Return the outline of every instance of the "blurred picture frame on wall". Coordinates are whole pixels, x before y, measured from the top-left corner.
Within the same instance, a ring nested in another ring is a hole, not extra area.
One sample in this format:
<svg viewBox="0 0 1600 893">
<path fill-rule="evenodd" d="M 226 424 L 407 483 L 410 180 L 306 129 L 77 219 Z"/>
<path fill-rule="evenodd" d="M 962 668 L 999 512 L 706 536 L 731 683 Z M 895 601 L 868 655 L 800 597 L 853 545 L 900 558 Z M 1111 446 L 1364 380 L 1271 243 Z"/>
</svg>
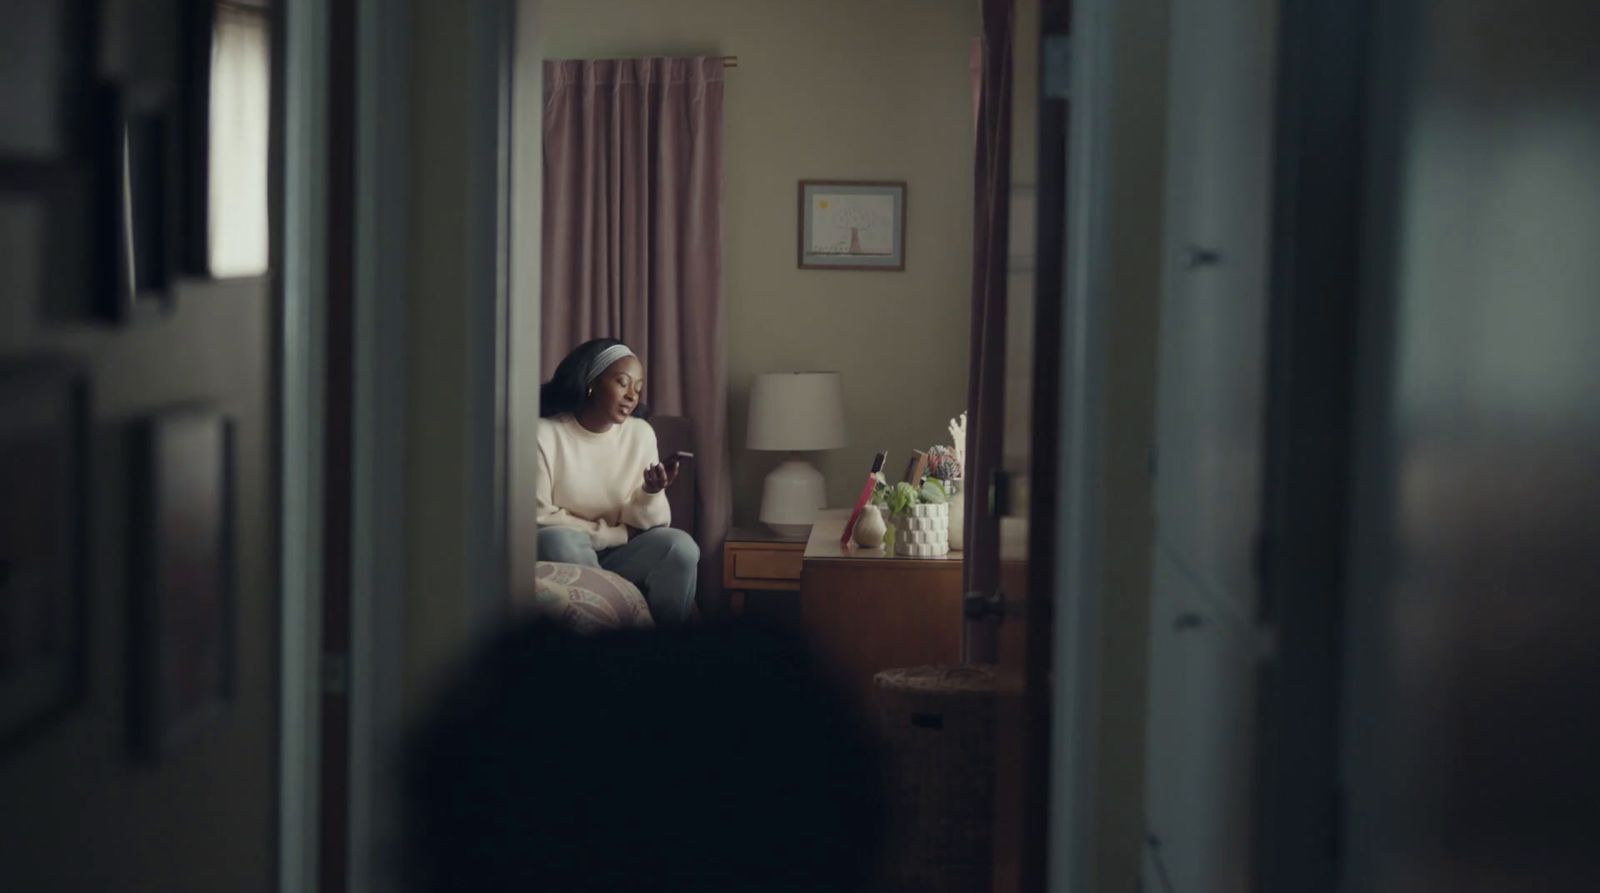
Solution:
<svg viewBox="0 0 1600 893">
<path fill-rule="evenodd" d="M 117 326 L 163 320 L 175 311 L 179 287 L 188 280 L 255 280 L 270 275 L 272 88 L 277 0 L 179 0 L 171 7 L 178 15 L 147 18 L 136 28 L 124 27 L 126 15 L 144 15 L 136 3 L 121 13 L 94 0 L 12 0 L 21 10 L 7 19 L 17 26 L 0 36 L 0 205 L 28 205 L 20 212 L 41 221 L 51 280 L 41 285 L 39 320 L 48 324 L 103 323 Z M 106 58 L 125 60 L 107 68 Z"/>
<path fill-rule="evenodd" d="M 62 162 L 85 151 L 93 116 L 88 100 L 95 77 L 96 0 L 8 0 L 7 30 L 0 34 L 0 162 Z"/>
<path fill-rule="evenodd" d="M 109 228 L 106 133 L 108 93 L 97 69 L 101 10 L 96 0 L 8 0 L 7 30 L 0 34 L 0 210 L 9 226 L 24 228 L 38 249 L 31 256 L 14 260 L 5 271 L 13 283 L 36 292 L 27 309 L 41 324 L 76 324 L 104 320 L 114 263 Z"/>
<path fill-rule="evenodd" d="M 134 757 L 154 762 L 224 713 L 234 698 L 236 666 L 234 435 L 232 420 L 211 405 L 190 405 L 166 409 L 138 422 L 132 432 L 131 467 L 130 569 L 133 581 L 129 631 L 131 703 L 129 733 Z"/>
<path fill-rule="evenodd" d="M 82 704 L 87 688 L 86 620 L 88 379 L 80 366 L 64 358 L 0 361 L 0 755 L 26 744 Z"/>
<path fill-rule="evenodd" d="M 267 275 L 270 268 L 270 201 L 271 104 L 274 49 L 274 0 L 185 0 L 182 30 L 184 90 L 181 100 L 183 119 L 184 230 L 181 263 L 184 274 L 210 279 L 248 279 Z"/>
<path fill-rule="evenodd" d="M 178 218 L 181 149 L 170 89 L 157 83 L 128 84 L 113 89 L 113 131 L 109 143 L 114 212 L 112 241 L 117 259 L 115 285 L 107 291 L 111 299 L 110 316 L 119 323 L 147 321 L 169 314 L 174 306 L 174 279 L 180 259 L 181 231 Z"/>
<path fill-rule="evenodd" d="M 97 226 L 94 220 L 94 172 L 91 164 L 68 161 L 0 161 L 0 212 L 9 227 L 35 246 L 35 250 L 14 258 L 4 271 L 12 287 L 29 296 L 15 308 L 19 320 L 30 316 L 45 324 L 80 324 L 98 316 L 99 293 L 106 280 L 99 278 L 100 269 L 88 261 Z"/>
</svg>

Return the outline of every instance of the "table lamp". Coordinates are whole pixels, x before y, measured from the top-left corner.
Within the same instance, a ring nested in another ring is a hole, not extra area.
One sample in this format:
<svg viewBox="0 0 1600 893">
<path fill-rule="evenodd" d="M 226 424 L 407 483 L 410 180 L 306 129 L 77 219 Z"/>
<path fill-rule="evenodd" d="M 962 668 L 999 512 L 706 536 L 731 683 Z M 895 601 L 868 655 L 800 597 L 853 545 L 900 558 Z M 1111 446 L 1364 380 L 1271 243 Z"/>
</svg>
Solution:
<svg viewBox="0 0 1600 893">
<path fill-rule="evenodd" d="M 794 453 L 842 448 L 847 444 L 843 415 L 842 382 L 839 372 L 785 372 L 759 374 L 751 387 L 746 444 L 748 449 L 785 452 L 791 454 L 765 477 L 759 519 L 781 536 L 806 537 L 820 509 L 826 506 L 825 480 L 820 470 Z"/>
</svg>

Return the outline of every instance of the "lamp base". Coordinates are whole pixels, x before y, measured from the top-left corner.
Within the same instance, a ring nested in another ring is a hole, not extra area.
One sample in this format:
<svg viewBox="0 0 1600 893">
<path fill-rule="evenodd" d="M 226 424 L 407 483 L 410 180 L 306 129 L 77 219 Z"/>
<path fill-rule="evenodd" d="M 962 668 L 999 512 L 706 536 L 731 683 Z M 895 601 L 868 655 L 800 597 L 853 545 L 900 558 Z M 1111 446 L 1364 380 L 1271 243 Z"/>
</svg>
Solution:
<svg viewBox="0 0 1600 893">
<path fill-rule="evenodd" d="M 807 537 L 819 511 L 826 505 L 825 480 L 820 471 L 810 464 L 798 458 L 790 458 L 780 464 L 765 477 L 759 520 L 782 536 L 796 538 Z"/>
</svg>

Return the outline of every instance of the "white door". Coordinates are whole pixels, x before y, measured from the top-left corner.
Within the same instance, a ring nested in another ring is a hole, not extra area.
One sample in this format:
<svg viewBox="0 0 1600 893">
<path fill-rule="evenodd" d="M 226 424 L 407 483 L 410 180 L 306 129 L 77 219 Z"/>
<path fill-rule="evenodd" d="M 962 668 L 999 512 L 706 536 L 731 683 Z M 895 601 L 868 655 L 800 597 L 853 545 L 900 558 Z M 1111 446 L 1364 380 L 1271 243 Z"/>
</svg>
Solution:
<svg viewBox="0 0 1600 893">
<path fill-rule="evenodd" d="M 1271 0 L 1174 0 L 1172 5 L 1164 280 L 1161 319 L 1156 437 L 1152 461 L 1156 525 L 1152 578 L 1146 781 L 1147 842 L 1143 862 L 1143 890 L 1185 893 L 1247 890 L 1250 882 L 1251 773 L 1255 715 L 1255 623 L 1257 595 L 1253 556 L 1261 510 L 1274 71 L 1277 13 Z"/>
</svg>

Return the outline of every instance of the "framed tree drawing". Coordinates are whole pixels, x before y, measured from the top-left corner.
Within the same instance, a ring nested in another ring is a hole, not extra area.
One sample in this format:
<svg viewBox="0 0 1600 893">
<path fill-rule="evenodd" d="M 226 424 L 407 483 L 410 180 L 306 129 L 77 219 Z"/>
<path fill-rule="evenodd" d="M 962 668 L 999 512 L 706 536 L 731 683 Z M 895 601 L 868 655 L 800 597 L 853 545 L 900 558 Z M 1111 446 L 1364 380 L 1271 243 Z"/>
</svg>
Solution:
<svg viewBox="0 0 1600 893">
<path fill-rule="evenodd" d="M 803 269 L 867 270 L 901 271 L 905 269 L 905 226 L 906 184 L 902 181 L 801 181 L 799 185 L 799 237 L 798 266 Z"/>
</svg>

